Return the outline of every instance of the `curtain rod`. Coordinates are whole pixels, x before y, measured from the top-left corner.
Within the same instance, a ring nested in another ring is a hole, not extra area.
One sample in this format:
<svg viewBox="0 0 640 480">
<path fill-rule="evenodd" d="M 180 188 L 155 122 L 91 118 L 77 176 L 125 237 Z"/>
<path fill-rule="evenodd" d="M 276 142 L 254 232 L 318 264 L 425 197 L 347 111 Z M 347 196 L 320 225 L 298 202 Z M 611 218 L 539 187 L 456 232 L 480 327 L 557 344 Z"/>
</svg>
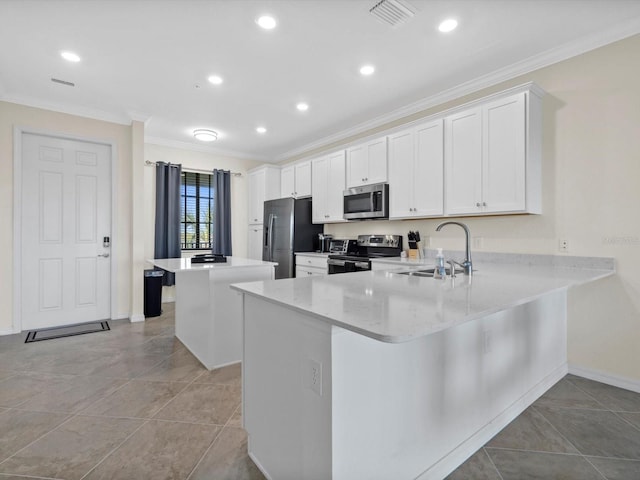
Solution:
<svg viewBox="0 0 640 480">
<path fill-rule="evenodd" d="M 201 173 L 213 174 L 213 170 L 207 170 L 191 168 L 186 167 L 181 170 L 188 172 Z M 163 162 L 154 162 L 147 160 L 145 162 L 145 166 L 156 166 L 157 163 L 165 163 Z M 243 173 L 237 172 L 230 172 L 232 176 L 241 177 Z"/>
</svg>

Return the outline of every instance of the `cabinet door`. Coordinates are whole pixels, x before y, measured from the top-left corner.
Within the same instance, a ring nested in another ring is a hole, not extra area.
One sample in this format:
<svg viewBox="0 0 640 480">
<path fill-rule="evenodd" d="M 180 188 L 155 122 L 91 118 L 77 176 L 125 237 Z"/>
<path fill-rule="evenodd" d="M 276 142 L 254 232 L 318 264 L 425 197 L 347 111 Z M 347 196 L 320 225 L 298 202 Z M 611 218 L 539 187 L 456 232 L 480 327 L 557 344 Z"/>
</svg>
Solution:
<svg viewBox="0 0 640 480">
<path fill-rule="evenodd" d="M 281 198 L 295 197 L 295 166 L 292 165 L 287 167 L 282 168 L 281 173 Z"/>
<path fill-rule="evenodd" d="M 358 146 L 352 147 L 347 150 L 346 169 L 346 180 L 347 188 L 349 188 L 366 184 L 367 170 L 367 151 L 364 144 Z"/>
<path fill-rule="evenodd" d="M 312 192 L 312 186 L 311 182 L 312 178 L 311 163 L 310 161 L 295 165 L 295 187 L 294 191 L 296 197 L 306 197 L 311 196 Z"/>
<path fill-rule="evenodd" d="M 491 213 L 495 212 L 524 211 L 525 207 L 525 104 L 525 94 L 521 93 L 501 100 L 490 103 L 483 107 L 483 194 L 482 199 L 484 212 Z"/>
<path fill-rule="evenodd" d="M 254 172 L 248 175 L 249 180 L 248 184 L 249 188 L 249 215 L 248 219 L 250 224 L 261 224 L 263 221 L 263 206 L 265 198 L 265 185 L 266 173 L 263 169 L 263 171 Z"/>
<path fill-rule="evenodd" d="M 444 147 L 443 120 L 439 120 L 415 128 L 415 161 L 412 180 L 413 184 L 413 216 L 436 216 L 444 214 L 444 192 Z"/>
<path fill-rule="evenodd" d="M 343 195 L 345 188 L 345 151 L 344 150 L 331 154 L 327 157 L 328 167 L 326 194 L 326 212 L 327 216 L 326 221 L 331 222 L 344 222 L 343 213 L 344 208 L 343 199 Z"/>
<path fill-rule="evenodd" d="M 445 118 L 445 171 L 446 185 L 445 210 L 447 214 L 472 214 L 481 213 L 482 164 L 481 125 L 481 108 L 473 108 Z"/>
<path fill-rule="evenodd" d="M 413 180 L 414 172 L 414 130 L 407 130 L 388 136 L 389 158 L 389 214 L 390 218 L 404 218 L 414 216 L 414 195 L 413 188 L 414 184 Z"/>
<path fill-rule="evenodd" d="M 367 161 L 368 165 L 365 184 L 369 184 L 386 182 L 388 178 L 387 173 L 387 136 L 383 137 L 367 143 Z"/>
<path fill-rule="evenodd" d="M 248 258 L 258 260 L 262 260 L 262 243 L 263 227 L 260 225 L 256 225 L 254 226 L 250 225 L 248 229 Z"/>
<path fill-rule="evenodd" d="M 321 224 L 326 222 L 327 218 L 327 212 L 328 192 L 327 194 L 328 179 L 329 157 L 321 157 L 312 161 L 312 222 L 316 224 Z"/>
</svg>

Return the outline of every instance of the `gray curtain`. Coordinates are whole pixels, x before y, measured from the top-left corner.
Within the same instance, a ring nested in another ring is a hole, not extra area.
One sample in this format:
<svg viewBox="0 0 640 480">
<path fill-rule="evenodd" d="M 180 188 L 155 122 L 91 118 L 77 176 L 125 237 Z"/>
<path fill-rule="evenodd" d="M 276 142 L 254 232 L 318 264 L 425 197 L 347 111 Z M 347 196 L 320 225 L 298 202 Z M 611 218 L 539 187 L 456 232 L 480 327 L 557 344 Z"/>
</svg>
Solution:
<svg viewBox="0 0 640 480">
<path fill-rule="evenodd" d="M 180 217 L 180 206 L 181 166 L 158 162 L 156 166 L 156 205 L 155 228 L 155 241 L 154 258 L 180 258 L 181 254 Z M 175 274 L 166 271 L 163 280 L 163 285 L 171 286 L 175 284 Z"/>
<path fill-rule="evenodd" d="M 230 171 L 216 170 L 213 171 L 214 202 L 214 214 L 213 237 L 212 253 L 222 254 L 228 256 L 232 256 L 231 235 L 231 175 Z"/>
</svg>

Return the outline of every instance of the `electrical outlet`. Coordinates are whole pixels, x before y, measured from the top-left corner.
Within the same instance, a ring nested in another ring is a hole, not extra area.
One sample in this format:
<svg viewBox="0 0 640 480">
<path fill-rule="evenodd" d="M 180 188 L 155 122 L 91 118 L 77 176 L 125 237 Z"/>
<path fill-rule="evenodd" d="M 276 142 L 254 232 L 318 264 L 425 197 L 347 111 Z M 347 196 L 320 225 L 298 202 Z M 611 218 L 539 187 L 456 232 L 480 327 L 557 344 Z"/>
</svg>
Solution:
<svg viewBox="0 0 640 480">
<path fill-rule="evenodd" d="M 559 251 L 562 252 L 568 252 L 569 250 L 568 240 L 566 239 L 560 239 L 559 242 Z"/>
<path fill-rule="evenodd" d="M 308 359 L 308 372 L 307 379 L 309 388 L 320 396 L 322 396 L 322 364 L 312 359 Z"/>
</svg>

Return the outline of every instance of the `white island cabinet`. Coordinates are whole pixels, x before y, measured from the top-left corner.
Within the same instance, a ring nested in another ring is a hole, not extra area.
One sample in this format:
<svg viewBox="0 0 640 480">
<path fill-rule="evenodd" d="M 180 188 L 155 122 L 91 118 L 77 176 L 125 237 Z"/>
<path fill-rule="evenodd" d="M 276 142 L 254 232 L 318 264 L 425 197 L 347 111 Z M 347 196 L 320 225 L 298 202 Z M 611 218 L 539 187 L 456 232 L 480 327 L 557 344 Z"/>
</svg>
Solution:
<svg viewBox="0 0 640 480">
<path fill-rule="evenodd" d="M 473 278 L 462 276 L 444 281 L 401 274 L 397 271 L 373 271 L 232 285 L 244 295 L 243 422 L 248 434 L 248 453 L 264 474 L 271 479 L 395 480 L 426 479 L 441 480 L 567 373 L 566 334 L 566 292 L 569 287 L 609 276 L 614 270 L 544 266 L 479 264 Z"/>
<path fill-rule="evenodd" d="M 276 263 L 259 261 L 237 257 L 227 257 L 227 262 L 211 264 L 191 264 L 190 258 L 162 259 L 147 260 L 152 264 L 167 271 L 175 273 L 175 335 L 207 369 L 211 369 L 238 362 L 242 360 L 242 297 L 228 286 L 232 283 L 273 279 Z"/>
</svg>

